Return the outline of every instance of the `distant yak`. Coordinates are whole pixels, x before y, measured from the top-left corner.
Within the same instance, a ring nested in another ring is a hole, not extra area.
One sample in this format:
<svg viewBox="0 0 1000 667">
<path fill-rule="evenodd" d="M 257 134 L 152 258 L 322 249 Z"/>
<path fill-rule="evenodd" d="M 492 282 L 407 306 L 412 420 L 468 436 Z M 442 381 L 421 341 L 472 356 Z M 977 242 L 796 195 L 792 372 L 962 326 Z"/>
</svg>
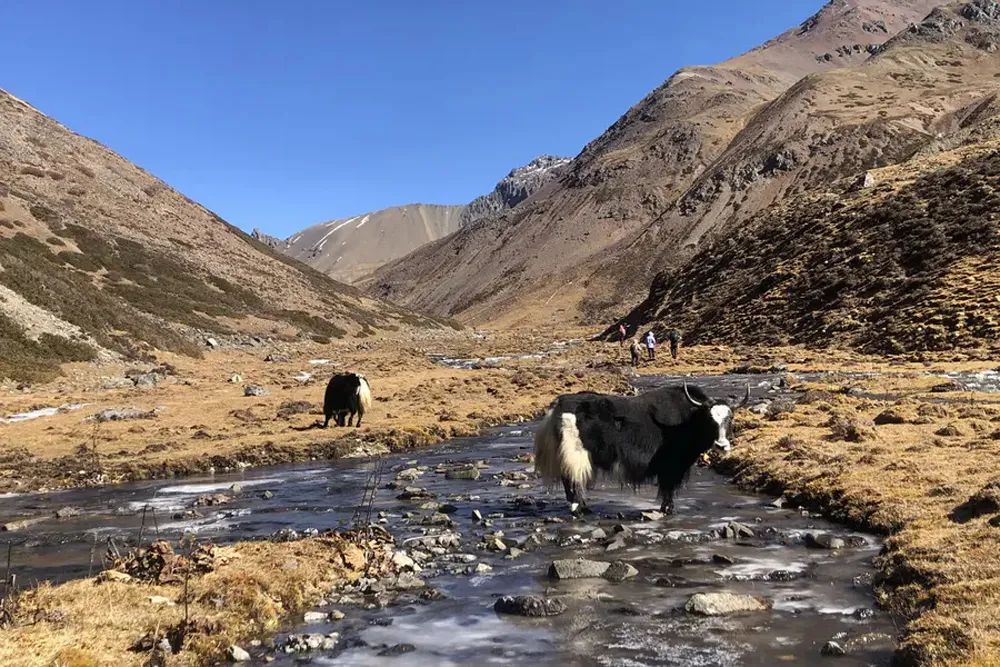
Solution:
<svg viewBox="0 0 1000 667">
<path fill-rule="evenodd" d="M 660 388 L 635 397 L 583 393 L 563 395 L 557 398 L 535 435 L 535 468 L 542 477 L 551 482 L 562 481 L 567 499 L 573 511 L 586 508 L 585 490 L 595 479 L 595 470 L 603 471 L 624 484 L 636 487 L 648 481 L 657 481 L 662 512 L 673 512 L 673 495 L 699 457 L 714 446 L 727 452 L 731 447 L 729 437 L 734 410 L 746 406 L 750 398 L 749 384 L 744 400 L 738 405 L 709 398 L 701 389 L 685 385 Z"/>
<path fill-rule="evenodd" d="M 356 414 L 357 422 L 355 426 L 360 427 L 362 419 L 366 411 L 370 409 L 372 399 L 370 385 L 364 376 L 354 373 L 335 374 L 331 379 L 326 389 L 324 403 L 324 410 L 325 420 L 323 426 L 327 427 L 332 417 L 337 426 L 346 426 L 351 426 Z"/>
</svg>

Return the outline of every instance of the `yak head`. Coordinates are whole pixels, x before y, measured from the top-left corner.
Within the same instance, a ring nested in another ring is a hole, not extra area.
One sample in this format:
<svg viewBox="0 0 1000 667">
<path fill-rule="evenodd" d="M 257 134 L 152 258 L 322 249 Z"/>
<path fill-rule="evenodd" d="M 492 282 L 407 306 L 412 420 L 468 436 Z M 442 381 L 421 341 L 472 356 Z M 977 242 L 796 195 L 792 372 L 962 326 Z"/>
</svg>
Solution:
<svg viewBox="0 0 1000 667">
<path fill-rule="evenodd" d="M 730 451 L 732 446 L 729 438 L 733 416 L 735 411 L 746 406 L 749 402 L 751 397 L 749 383 L 746 389 L 746 393 L 742 401 L 736 404 L 723 400 L 716 400 L 709 398 L 705 400 L 698 400 L 691 396 L 686 382 L 683 386 L 686 399 L 701 412 L 706 413 L 717 428 L 716 435 L 713 445 L 726 452 Z"/>
</svg>

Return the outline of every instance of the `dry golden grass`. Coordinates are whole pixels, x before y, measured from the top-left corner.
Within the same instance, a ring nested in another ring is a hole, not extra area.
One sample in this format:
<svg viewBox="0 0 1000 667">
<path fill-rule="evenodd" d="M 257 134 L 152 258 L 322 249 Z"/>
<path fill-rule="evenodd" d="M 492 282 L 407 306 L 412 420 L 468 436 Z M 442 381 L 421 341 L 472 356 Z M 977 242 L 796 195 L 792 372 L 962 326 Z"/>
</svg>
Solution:
<svg viewBox="0 0 1000 667">
<path fill-rule="evenodd" d="M 250 542 L 219 549 L 221 564 L 215 571 L 190 579 L 190 620 L 217 625 L 216 633 L 188 635 L 181 651 L 171 658 L 170 665 L 199 665 L 215 663 L 229 645 L 275 632 L 283 621 L 314 604 L 339 584 L 357 579 L 369 564 L 374 575 L 385 573 L 391 565 L 384 541 L 368 542 L 354 535 L 311 538 L 291 543 Z M 132 651 L 128 648 L 147 633 L 161 636 L 184 620 L 183 587 L 126 582 L 102 582 L 87 578 L 56 586 L 45 585 L 24 594 L 18 623 L 0 632 L 0 665 L 15 667 L 104 667 L 144 664 L 150 653 Z M 152 604 L 150 596 L 162 596 L 176 603 L 172 606 Z M 366 550 L 377 555 L 366 559 Z"/>
<path fill-rule="evenodd" d="M 878 558 L 880 602 L 907 620 L 899 655 L 905 664 L 995 664 L 1000 651 L 1000 617 L 995 613 L 1000 599 L 1000 495 L 997 491 L 997 458 L 1000 453 L 1000 405 L 993 396 L 964 393 L 927 394 L 934 380 L 900 375 L 868 381 L 853 381 L 849 384 L 873 393 L 892 392 L 901 396 L 891 401 L 848 396 L 836 391 L 839 387 L 813 387 L 796 409 L 773 420 L 747 415 L 740 420 L 739 446 L 724 464 L 742 484 L 789 496 L 793 501 L 822 510 L 832 518 L 888 535 L 885 553 Z M 854 424 L 864 435 L 859 438 L 844 422 Z"/>
</svg>

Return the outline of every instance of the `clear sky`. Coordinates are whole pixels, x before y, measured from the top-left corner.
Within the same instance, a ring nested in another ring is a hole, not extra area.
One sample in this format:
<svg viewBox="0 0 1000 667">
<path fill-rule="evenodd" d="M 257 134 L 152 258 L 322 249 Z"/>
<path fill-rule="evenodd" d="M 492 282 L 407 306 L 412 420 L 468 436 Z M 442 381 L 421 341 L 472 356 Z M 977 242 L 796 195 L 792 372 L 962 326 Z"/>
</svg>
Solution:
<svg viewBox="0 0 1000 667">
<path fill-rule="evenodd" d="M 715 62 L 744 51 L 804 20 L 823 4 L 821 0 L 464 0 L 91 0 L 4 0 L 0 85 L 78 132 L 97 139 L 242 228 L 259 227 L 281 237 L 320 221 L 411 202 L 464 203 L 487 190 L 510 169 L 544 152 L 572 156 L 680 66 Z"/>
</svg>

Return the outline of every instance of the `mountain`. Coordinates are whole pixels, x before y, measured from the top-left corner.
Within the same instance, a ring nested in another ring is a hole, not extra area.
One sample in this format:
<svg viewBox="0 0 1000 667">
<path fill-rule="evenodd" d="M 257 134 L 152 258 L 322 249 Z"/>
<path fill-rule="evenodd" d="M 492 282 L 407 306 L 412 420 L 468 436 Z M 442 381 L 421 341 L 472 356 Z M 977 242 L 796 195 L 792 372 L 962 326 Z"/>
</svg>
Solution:
<svg viewBox="0 0 1000 667">
<path fill-rule="evenodd" d="M 1000 3 L 978 0 L 938 6 L 923 21 L 900 33 L 863 66 L 803 81 L 769 108 L 763 121 L 717 165 L 715 182 L 723 183 L 763 146 L 783 146 L 788 159 L 779 176 L 767 178 L 780 203 L 742 217 L 735 233 L 715 235 L 689 263 L 657 275 L 646 300 L 628 316 L 633 324 L 667 323 L 685 328 L 696 338 L 736 342 L 781 340 L 811 344 L 839 343 L 874 351 L 934 350 L 995 345 L 1000 309 L 996 296 L 1000 283 L 996 188 L 1000 187 L 1000 111 L 995 80 L 1000 67 Z M 863 173 L 859 184 L 884 183 L 848 196 L 829 178 L 872 163 L 897 163 L 883 172 Z M 733 194 L 722 187 L 694 203 L 695 210 L 707 204 L 734 215 Z M 652 244 L 664 228 L 648 229 Z"/>
<path fill-rule="evenodd" d="M 547 184 L 562 175 L 571 159 L 547 155 L 542 155 L 524 166 L 513 169 L 509 174 L 498 183 L 492 192 L 474 199 L 463 211 L 461 217 L 461 226 L 465 226 L 487 218 L 496 216 L 512 209 Z"/>
<path fill-rule="evenodd" d="M 153 349 L 199 355 L 207 335 L 241 334 L 325 339 L 408 325 L 437 326 L 435 322 L 379 301 L 271 250 L 112 151 L 71 131 L 10 94 L 0 91 L 0 379 L 39 380 L 57 374 L 60 362 L 107 356 L 146 357 Z"/>
<path fill-rule="evenodd" d="M 828 139 L 829 130 L 810 131 L 813 119 L 823 127 L 856 127 L 855 112 L 881 103 L 900 113 L 906 109 L 863 95 L 864 81 L 840 82 L 840 71 L 863 66 L 895 35 L 926 16 L 940 0 L 833 0 L 807 21 L 752 51 L 715 66 L 683 68 L 632 108 L 572 161 L 558 183 L 534 194 L 512 212 L 459 231 L 377 271 L 366 284 L 373 294 L 441 314 L 455 315 L 469 321 L 506 323 L 560 321 L 573 316 L 606 317 L 641 299 L 654 272 L 692 255 L 704 235 L 740 221 L 776 200 L 789 189 L 827 181 L 845 170 L 857 170 L 901 159 L 913 146 L 897 147 L 891 133 L 837 155 L 836 147 L 825 147 L 830 165 L 797 183 L 771 177 L 809 169 L 809 149 Z M 783 146 L 778 111 L 786 109 L 783 98 L 791 91 L 814 90 L 803 99 L 822 93 L 821 81 L 841 91 L 834 110 L 821 115 L 799 108 L 794 130 L 806 137 L 805 146 Z M 892 129 L 909 137 L 906 119 Z"/>
<path fill-rule="evenodd" d="M 412 204 L 325 222 L 308 228 L 282 241 L 255 229 L 254 236 L 260 241 L 338 280 L 355 283 L 388 262 L 404 256 L 423 245 L 447 236 L 462 228 L 513 208 L 530 195 L 556 178 L 569 159 L 544 155 L 523 166 L 513 170 L 497 184 L 493 191 L 476 199 L 468 205 L 442 205 Z"/>
<path fill-rule="evenodd" d="M 276 249 L 338 280 L 353 282 L 390 260 L 407 254 L 417 247 L 445 236 L 459 229 L 464 206 L 413 204 L 389 208 L 348 218 L 334 220 L 310 227 L 290 237 Z"/>
<path fill-rule="evenodd" d="M 794 197 L 757 215 L 743 230 L 709 245 L 682 267 L 657 277 L 647 298 L 626 319 L 631 330 L 678 328 L 689 342 L 707 341 L 737 344 L 840 346 L 878 353 L 898 353 L 910 351 L 992 348 L 995 355 L 1000 337 L 1000 203 L 1000 141 L 991 141 L 872 172 L 853 184 L 846 180 L 828 192 Z"/>
</svg>

